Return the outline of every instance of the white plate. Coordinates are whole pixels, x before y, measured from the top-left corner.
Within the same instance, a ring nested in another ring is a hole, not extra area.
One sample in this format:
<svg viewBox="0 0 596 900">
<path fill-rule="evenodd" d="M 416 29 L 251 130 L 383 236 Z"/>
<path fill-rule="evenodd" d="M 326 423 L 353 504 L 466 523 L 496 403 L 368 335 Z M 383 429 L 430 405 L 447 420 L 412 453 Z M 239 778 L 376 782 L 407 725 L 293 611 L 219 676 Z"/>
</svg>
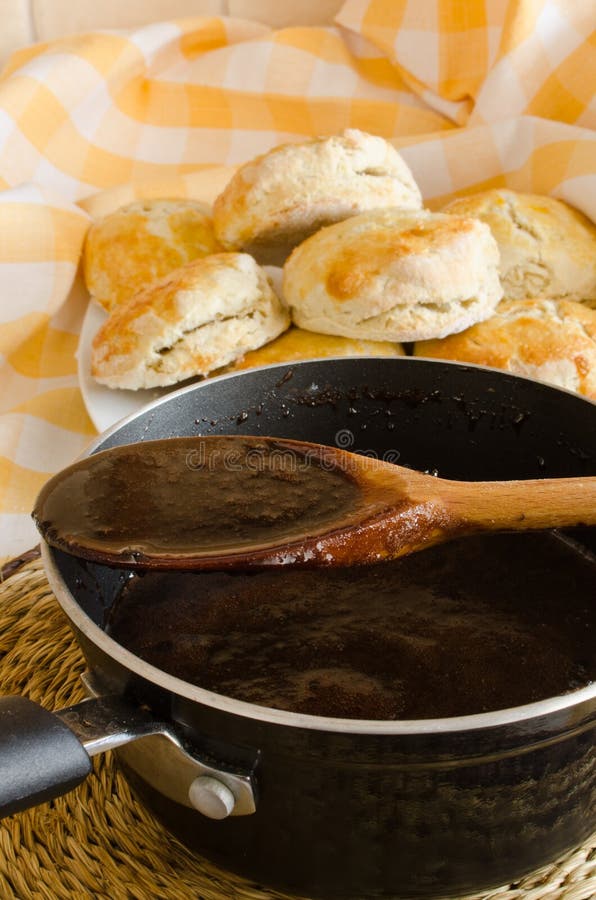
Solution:
<svg viewBox="0 0 596 900">
<path fill-rule="evenodd" d="M 121 419 L 137 411 L 145 405 L 166 394 L 181 387 L 182 383 L 163 388 L 136 391 L 128 390 L 112 389 L 97 383 L 91 375 L 91 346 L 93 338 L 107 317 L 107 313 L 95 301 L 90 301 L 82 325 L 77 353 L 78 379 L 84 403 L 92 422 L 99 432 L 103 432 Z M 281 291 L 281 269 L 275 267 L 265 266 L 277 292 Z"/>
</svg>

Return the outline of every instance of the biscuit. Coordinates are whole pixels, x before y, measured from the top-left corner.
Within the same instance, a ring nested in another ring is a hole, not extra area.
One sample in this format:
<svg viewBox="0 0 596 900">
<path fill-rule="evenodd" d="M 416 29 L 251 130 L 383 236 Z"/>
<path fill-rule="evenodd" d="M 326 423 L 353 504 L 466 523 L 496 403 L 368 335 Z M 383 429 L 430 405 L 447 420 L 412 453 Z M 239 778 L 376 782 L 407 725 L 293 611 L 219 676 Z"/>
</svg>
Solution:
<svg viewBox="0 0 596 900">
<path fill-rule="evenodd" d="M 498 273 L 498 249 L 488 226 L 476 219 L 429 213 L 388 209 L 367 212 L 321 230 L 295 249 L 284 267 L 283 291 L 295 325 L 312 331 L 360 339 L 403 342 L 442 336 L 468 327 L 492 314 L 502 296 Z"/>
<path fill-rule="evenodd" d="M 288 312 L 273 290 L 266 274 L 248 254 L 220 253 L 192 261 L 138 294 L 125 304 L 117 307 L 97 333 L 92 344 L 92 376 L 107 387 L 135 389 L 169 385 L 194 376 L 206 375 L 278 336 L 289 324 Z"/>
<path fill-rule="evenodd" d="M 596 226 L 584 215 L 564 202 L 553 198 L 503 189 L 494 189 L 455 200 L 444 207 L 443 212 L 477 217 L 488 224 L 498 244 L 501 258 L 500 273 L 505 297 L 515 299 L 546 297 L 590 301 L 596 300 Z"/>
<path fill-rule="evenodd" d="M 142 289 L 189 261 L 222 250 L 215 238 L 211 216 L 205 212 L 205 207 L 196 201 L 180 199 L 149 199 L 129 204 L 106 216 L 91 226 L 88 232 L 83 252 L 83 273 L 88 292 L 109 312 Z"/>
<path fill-rule="evenodd" d="M 281 264 L 294 247 L 321 227 L 374 208 L 387 207 L 422 208 L 421 194 L 407 165 L 392 145 L 382 138 L 349 128 L 340 135 L 280 146 L 242 166 L 216 200 L 213 211 L 215 232 L 221 243 L 229 249 L 242 249 L 252 253 L 263 263 Z"/>
<path fill-rule="evenodd" d="M 359 340 L 320 334 L 292 327 L 274 340 L 256 350 L 250 352 L 230 366 L 229 370 L 236 371 L 283 362 L 291 362 L 324 358 L 363 356 L 380 357 L 395 357 L 404 355 L 403 347 L 398 343 Z"/>
<path fill-rule="evenodd" d="M 535 298 L 526 300 L 503 300 L 495 315 L 463 332 L 443 339 L 416 343 L 414 350 L 416 356 L 455 360 L 495 367 L 572 390 L 596 400 L 596 310 L 576 301 Z"/>
</svg>

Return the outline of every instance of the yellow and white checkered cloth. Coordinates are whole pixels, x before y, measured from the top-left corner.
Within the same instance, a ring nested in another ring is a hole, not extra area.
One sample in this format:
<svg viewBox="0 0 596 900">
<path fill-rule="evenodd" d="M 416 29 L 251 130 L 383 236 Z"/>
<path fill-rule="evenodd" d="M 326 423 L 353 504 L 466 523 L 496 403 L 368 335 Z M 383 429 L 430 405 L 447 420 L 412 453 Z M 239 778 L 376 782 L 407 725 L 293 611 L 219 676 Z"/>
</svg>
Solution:
<svg viewBox="0 0 596 900">
<path fill-rule="evenodd" d="M 77 382 L 75 355 L 85 304 L 81 290 L 73 291 L 83 239 L 91 217 L 140 196 L 195 196 L 210 200 L 224 184 L 231 167 L 279 143 L 354 127 L 390 138 L 403 152 L 431 208 L 452 195 L 497 186 L 552 194 L 567 200 L 596 220 L 596 145 L 594 0 L 346 0 L 332 27 L 292 27 L 277 31 L 243 20 L 204 17 L 159 23 L 131 32 L 100 31 L 28 48 L 15 54 L 0 79 L 0 557 L 16 554 L 38 540 L 29 515 L 37 491 L 50 474 L 75 459 L 94 434 Z"/>
</svg>

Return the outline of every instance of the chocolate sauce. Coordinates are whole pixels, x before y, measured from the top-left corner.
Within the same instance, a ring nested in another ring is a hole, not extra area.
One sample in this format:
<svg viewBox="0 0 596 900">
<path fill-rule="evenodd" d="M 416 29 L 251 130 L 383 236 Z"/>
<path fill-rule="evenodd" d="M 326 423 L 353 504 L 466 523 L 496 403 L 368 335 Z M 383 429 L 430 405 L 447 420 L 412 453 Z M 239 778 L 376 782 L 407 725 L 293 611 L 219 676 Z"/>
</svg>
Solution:
<svg viewBox="0 0 596 900">
<path fill-rule="evenodd" d="M 551 533 L 472 537 L 381 565 L 341 569 L 271 570 L 250 573 L 149 573 L 131 576 L 112 610 L 108 632 L 129 650 L 164 671 L 214 692 L 261 705 L 321 716 L 390 720 L 456 716 L 507 708 L 565 693 L 596 679 L 596 611 L 594 607 L 594 561 Z"/>
</svg>

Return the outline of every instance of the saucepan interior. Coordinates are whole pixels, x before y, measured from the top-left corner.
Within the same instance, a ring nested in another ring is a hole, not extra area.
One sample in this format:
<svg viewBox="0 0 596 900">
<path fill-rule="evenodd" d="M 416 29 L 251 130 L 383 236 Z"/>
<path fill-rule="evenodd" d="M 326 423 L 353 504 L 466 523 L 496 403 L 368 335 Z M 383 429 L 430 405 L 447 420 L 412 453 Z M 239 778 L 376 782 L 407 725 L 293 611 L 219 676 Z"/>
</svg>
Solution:
<svg viewBox="0 0 596 900">
<path fill-rule="evenodd" d="M 453 479 L 490 480 L 590 475 L 596 473 L 596 406 L 575 394 L 485 368 L 416 359 L 377 359 L 359 358 L 278 365 L 204 382 L 172 393 L 104 433 L 89 450 L 93 452 L 124 444 L 176 436 L 215 434 L 262 434 L 319 442 L 380 458 Z M 78 627 L 99 636 L 90 623 L 104 630 L 113 604 L 130 573 L 98 565 L 84 564 L 58 551 L 48 550 L 50 566 L 63 578 L 75 601 L 67 611 Z M 582 528 L 569 536 L 588 552 L 596 545 L 596 529 Z"/>
</svg>

